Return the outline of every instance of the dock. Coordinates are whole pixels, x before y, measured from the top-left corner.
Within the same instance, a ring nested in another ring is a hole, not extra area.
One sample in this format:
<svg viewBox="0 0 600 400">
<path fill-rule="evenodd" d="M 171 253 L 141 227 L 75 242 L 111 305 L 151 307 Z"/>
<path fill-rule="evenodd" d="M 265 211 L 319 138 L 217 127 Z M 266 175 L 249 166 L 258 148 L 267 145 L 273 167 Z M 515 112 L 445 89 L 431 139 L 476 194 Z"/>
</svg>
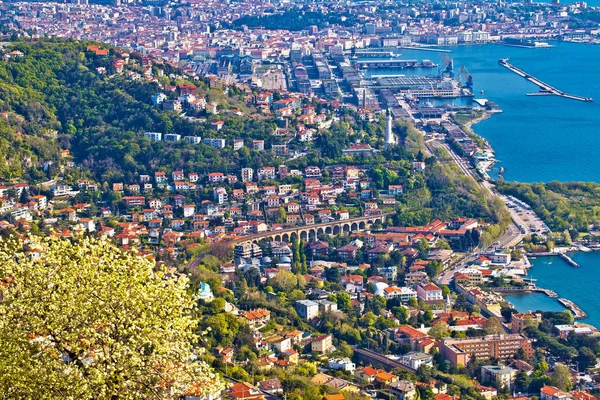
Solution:
<svg viewBox="0 0 600 400">
<path fill-rule="evenodd" d="M 575 319 L 583 319 L 587 317 L 587 315 L 581 308 L 571 301 L 567 299 L 563 298 L 558 299 L 559 302 L 573 313 Z"/>
<path fill-rule="evenodd" d="M 548 289 L 537 287 L 535 285 L 531 285 L 526 287 L 493 287 L 489 288 L 494 292 L 499 293 L 526 293 L 535 292 L 542 293 L 551 298 L 556 298 L 559 296 L 555 291 Z"/>
<path fill-rule="evenodd" d="M 559 257 L 572 266 L 576 267 L 580 267 L 580 265 L 564 253 L 560 252 L 562 253 L 559 253 Z"/>
<path fill-rule="evenodd" d="M 499 59 L 498 63 L 509 70 L 533 83 L 540 88 L 541 93 L 547 93 L 561 97 L 579 101 L 588 102 L 593 102 L 593 98 L 574 95 L 564 92 L 544 82 L 520 69 L 509 63 L 509 58 Z"/>
</svg>

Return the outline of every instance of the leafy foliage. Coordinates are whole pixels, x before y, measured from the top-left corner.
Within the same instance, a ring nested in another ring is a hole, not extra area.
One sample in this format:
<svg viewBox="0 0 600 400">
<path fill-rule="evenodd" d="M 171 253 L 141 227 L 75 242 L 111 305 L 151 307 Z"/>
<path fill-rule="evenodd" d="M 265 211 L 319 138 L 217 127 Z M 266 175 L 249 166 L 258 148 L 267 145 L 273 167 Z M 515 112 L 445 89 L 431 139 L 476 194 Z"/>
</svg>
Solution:
<svg viewBox="0 0 600 400">
<path fill-rule="evenodd" d="M 153 271 L 153 263 L 132 253 L 121 251 L 105 240 L 82 239 L 71 242 L 53 238 L 31 238 L 26 245 L 15 239 L 4 240 L 0 245 L 0 278 L 2 282 L 0 309 L 0 391 L 3 398 L 43 398 L 52 399 L 75 398 L 153 398 L 165 396 L 168 392 L 208 394 L 223 387 L 220 380 L 205 363 L 196 361 L 194 304 L 186 279 Z"/>
</svg>

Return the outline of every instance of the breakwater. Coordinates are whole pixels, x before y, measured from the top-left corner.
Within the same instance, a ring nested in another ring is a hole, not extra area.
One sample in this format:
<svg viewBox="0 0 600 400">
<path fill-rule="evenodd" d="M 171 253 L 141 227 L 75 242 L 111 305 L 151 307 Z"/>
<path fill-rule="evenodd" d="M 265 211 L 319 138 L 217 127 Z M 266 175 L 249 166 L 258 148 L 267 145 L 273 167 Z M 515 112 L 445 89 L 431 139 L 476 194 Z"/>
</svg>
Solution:
<svg viewBox="0 0 600 400">
<path fill-rule="evenodd" d="M 499 59 L 498 63 L 502 66 L 508 69 L 518 75 L 537 85 L 540 89 L 541 93 L 545 93 L 554 95 L 570 99 L 586 102 L 593 102 L 593 99 L 589 97 L 578 96 L 564 92 L 544 82 L 520 69 L 509 63 L 509 58 Z"/>
<path fill-rule="evenodd" d="M 587 314 L 578 306 L 573 302 L 569 300 L 564 298 L 562 298 L 558 299 L 559 302 L 573 313 L 575 319 L 583 319 L 587 318 Z"/>
<path fill-rule="evenodd" d="M 552 290 L 548 289 L 541 288 L 535 287 L 492 287 L 491 290 L 498 293 L 526 293 L 535 292 L 542 293 L 546 295 L 551 298 L 557 298 L 558 294 Z"/>
</svg>

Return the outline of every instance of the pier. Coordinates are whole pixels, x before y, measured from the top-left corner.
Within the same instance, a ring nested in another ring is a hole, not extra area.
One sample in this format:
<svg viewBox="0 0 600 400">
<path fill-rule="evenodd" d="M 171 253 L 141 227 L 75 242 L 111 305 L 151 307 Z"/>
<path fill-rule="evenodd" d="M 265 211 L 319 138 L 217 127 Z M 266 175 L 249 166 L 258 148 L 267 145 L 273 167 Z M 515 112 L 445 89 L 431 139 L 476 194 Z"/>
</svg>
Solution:
<svg viewBox="0 0 600 400">
<path fill-rule="evenodd" d="M 551 298 L 557 298 L 558 294 L 552 290 L 548 289 L 540 288 L 533 286 L 529 286 L 527 287 L 493 287 L 489 288 L 494 292 L 499 293 L 521 293 L 536 292 L 543 293 Z"/>
<path fill-rule="evenodd" d="M 581 308 L 571 301 L 567 299 L 563 298 L 558 299 L 559 302 L 573 313 L 575 319 L 583 319 L 587 317 L 587 315 Z"/>
<path fill-rule="evenodd" d="M 593 102 L 593 98 L 587 97 L 579 96 L 566 93 L 544 82 L 520 69 L 509 63 L 509 59 L 505 58 L 498 61 L 500 65 L 508 69 L 518 75 L 537 85 L 540 89 L 541 93 L 547 93 L 562 97 L 579 101 L 588 102 Z"/>
<path fill-rule="evenodd" d="M 562 253 L 559 253 L 559 257 L 572 266 L 576 267 L 580 267 L 580 265 L 564 253 L 560 252 Z"/>
</svg>

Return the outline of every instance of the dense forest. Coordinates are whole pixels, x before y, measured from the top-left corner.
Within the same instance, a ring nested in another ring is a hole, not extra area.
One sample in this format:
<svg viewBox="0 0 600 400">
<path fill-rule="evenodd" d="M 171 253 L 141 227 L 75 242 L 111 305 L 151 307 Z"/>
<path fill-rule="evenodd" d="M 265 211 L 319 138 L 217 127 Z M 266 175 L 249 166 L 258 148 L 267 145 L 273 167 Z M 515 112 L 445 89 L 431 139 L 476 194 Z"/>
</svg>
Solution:
<svg viewBox="0 0 600 400">
<path fill-rule="evenodd" d="M 530 184 L 522 183 L 499 181 L 496 186 L 501 193 L 511 195 L 529 204 L 532 208 L 553 231 L 575 230 L 579 232 L 587 232 L 592 224 L 598 226 L 600 219 L 600 185 L 595 183 L 565 183 L 553 181 L 545 184 L 541 183 Z"/>
</svg>

